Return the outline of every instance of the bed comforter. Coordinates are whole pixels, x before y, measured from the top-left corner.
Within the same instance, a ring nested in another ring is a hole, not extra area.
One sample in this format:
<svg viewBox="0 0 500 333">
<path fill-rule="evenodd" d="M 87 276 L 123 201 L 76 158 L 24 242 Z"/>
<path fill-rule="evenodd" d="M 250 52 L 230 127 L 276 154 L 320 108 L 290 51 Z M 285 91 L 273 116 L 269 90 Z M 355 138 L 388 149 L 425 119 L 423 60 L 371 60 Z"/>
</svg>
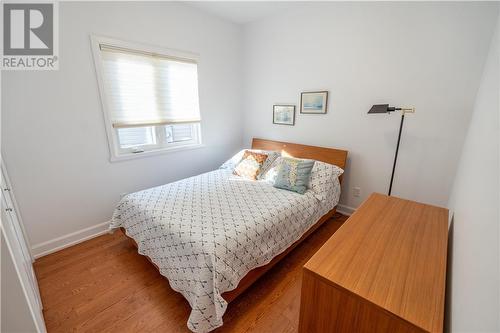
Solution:
<svg viewBox="0 0 500 333">
<path fill-rule="evenodd" d="M 239 282 L 250 270 L 266 264 L 300 238 L 309 228 L 338 203 L 340 192 L 338 178 L 321 201 L 310 190 L 303 195 L 276 188 L 264 181 L 250 181 L 232 175 L 230 170 L 220 169 L 208 173 L 127 195 L 121 201 L 114 212 L 110 229 L 124 227 L 127 235 L 136 241 L 139 253 L 147 256 L 158 266 L 161 274 L 167 278 L 172 288 L 182 294 L 188 301 L 192 309 L 187 325 L 193 332 L 208 332 L 222 325 L 222 318 L 228 304 L 220 294 L 237 288 Z"/>
</svg>

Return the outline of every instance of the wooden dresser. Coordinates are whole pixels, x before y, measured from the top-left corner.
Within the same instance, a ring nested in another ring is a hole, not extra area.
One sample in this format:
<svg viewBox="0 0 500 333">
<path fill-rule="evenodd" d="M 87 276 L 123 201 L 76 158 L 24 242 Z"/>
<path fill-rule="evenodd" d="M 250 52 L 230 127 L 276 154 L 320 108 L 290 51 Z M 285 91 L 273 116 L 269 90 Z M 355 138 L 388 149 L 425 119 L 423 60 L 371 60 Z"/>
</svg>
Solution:
<svg viewBox="0 0 500 333">
<path fill-rule="evenodd" d="M 301 300 L 299 332 L 307 333 L 326 332 L 371 332 L 439 332 L 443 331 L 448 228 L 448 210 L 446 209 L 374 193 L 362 205 L 304 266 Z"/>
</svg>

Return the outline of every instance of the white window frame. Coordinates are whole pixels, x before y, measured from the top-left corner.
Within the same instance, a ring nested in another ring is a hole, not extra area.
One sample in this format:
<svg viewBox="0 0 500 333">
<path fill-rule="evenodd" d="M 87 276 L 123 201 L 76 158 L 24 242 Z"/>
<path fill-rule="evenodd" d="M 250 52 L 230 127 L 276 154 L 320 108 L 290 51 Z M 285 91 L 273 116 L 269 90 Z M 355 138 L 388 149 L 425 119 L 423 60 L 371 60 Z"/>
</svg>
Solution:
<svg viewBox="0 0 500 333">
<path fill-rule="evenodd" d="M 120 148 L 117 129 L 113 127 L 110 117 L 111 111 L 111 107 L 107 98 L 104 81 L 100 44 L 106 44 L 133 50 L 138 50 L 150 53 L 159 54 L 182 59 L 189 59 L 199 63 L 199 55 L 193 53 L 144 44 L 140 43 L 130 42 L 118 39 L 96 35 L 90 35 L 91 44 L 102 107 L 107 136 L 111 162 L 145 157 L 185 150 L 201 148 L 205 146 L 202 144 L 201 125 L 201 121 L 195 125 L 195 139 L 188 143 L 178 143 L 160 144 L 152 146 L 143 145 L 143 152 L 133 148 Z M 161 125 L 155 130 L 162 130 Z"/>
</svg>

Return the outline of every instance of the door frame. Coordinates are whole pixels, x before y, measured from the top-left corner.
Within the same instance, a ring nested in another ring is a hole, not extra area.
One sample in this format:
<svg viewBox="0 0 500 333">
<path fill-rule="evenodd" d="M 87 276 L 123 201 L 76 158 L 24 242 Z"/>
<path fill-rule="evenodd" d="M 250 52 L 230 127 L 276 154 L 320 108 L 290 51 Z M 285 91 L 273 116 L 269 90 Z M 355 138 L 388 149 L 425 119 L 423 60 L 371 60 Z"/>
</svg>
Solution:
<svg viewBox="0 0 500 333">
<path fill-rule="evenodd" d="M 42 309 L 42 304 L 35 273 L 33 269 L 33 258 L 30 247 L 14 195 L 10 181 L 8 177 L 3 159 L 0 156 L 1 174 L 1 183 L 2 187 L 0 190 L 2 213 L 0 216 L 0 229 L 5 238 L 5 243 L 14 264 L 15 270 L 25 296 L 34 322 L 38 332 L 42 333 L 46 333 L 46 329 Z M 29 263 L 29 272 L 26 270 L 28 266 L 24 263 Z"/>
</svg>

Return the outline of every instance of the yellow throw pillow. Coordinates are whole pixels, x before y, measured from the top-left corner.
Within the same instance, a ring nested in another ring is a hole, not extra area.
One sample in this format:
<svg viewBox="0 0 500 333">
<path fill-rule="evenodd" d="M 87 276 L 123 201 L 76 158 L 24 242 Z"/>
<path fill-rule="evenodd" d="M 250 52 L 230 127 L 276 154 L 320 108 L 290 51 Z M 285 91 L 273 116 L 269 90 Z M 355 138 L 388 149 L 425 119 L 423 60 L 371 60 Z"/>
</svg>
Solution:
<svg viewBox="0 0 500 333">
<path fill-rule="evenodd" d="M 242 159 L 235 168 L 233 172 L 236 175 L 252 180 L 256 180 L 261 170 L 262 166 L 267 158 L 267 154 L 261 154 L 246 150 L 244 154 Z"/>
</svg>

